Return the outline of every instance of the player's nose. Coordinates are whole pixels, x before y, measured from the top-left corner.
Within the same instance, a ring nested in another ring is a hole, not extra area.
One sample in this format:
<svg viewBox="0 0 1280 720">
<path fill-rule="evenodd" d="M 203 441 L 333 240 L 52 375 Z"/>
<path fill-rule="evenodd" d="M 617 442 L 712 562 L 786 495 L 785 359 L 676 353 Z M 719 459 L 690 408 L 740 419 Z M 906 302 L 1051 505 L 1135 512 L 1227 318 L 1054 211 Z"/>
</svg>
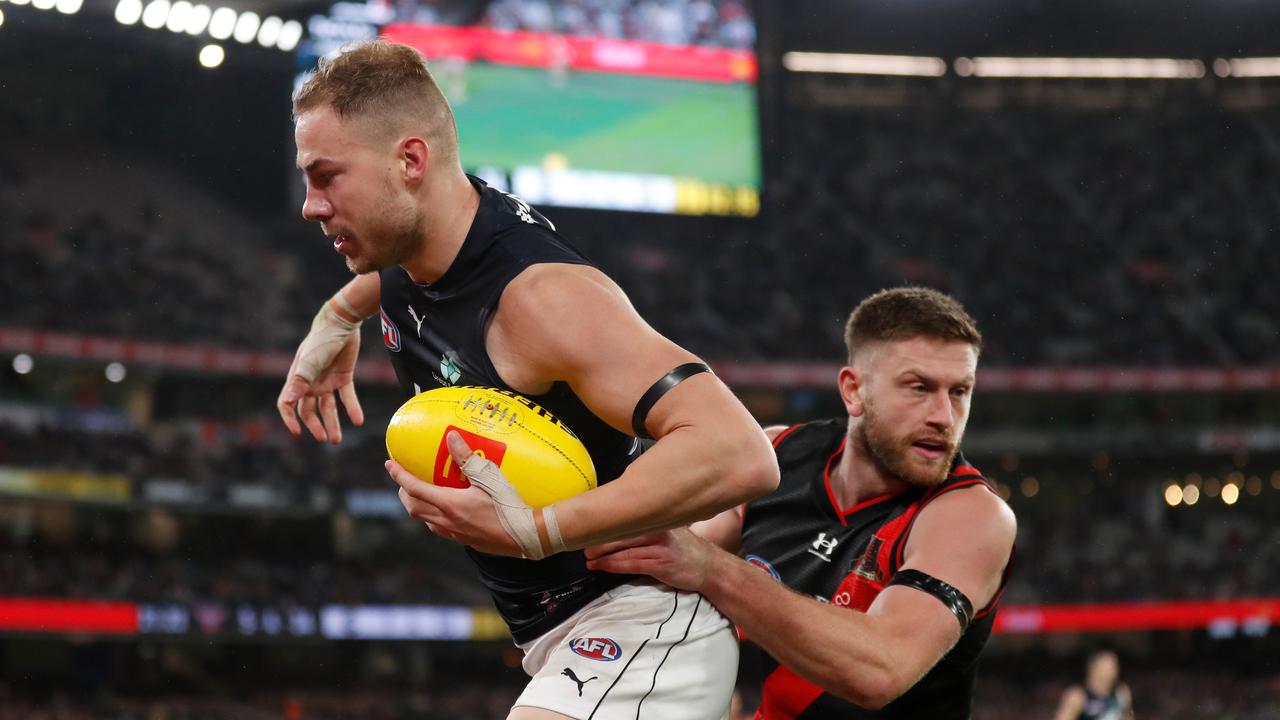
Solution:
<svg viewBox="0 0 1280 720">
<path fill-rule="evenodd" d="M 940 429 L 950 429 L 955 424 L 955 414 L 950 394 L 944 391 L 931 394 L 926 422 L 931 426 Z"/>
<path fill-rule="evenodd" d="M 317 222 L 329 219 L 333 214 L 331 204 L 323 197 L 309 189 L 302 207 L 302 215 L 307 221 Z"/>
</svg>

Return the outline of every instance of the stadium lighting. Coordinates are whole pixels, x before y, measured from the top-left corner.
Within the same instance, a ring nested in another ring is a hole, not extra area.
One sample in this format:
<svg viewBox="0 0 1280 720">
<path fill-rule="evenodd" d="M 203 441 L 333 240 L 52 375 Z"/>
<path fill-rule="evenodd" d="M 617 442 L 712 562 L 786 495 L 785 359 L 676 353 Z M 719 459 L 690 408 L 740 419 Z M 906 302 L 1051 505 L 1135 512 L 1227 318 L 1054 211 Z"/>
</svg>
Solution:
<svg viewBox="0 0 1280 720">
<path fill-rule="evenodd" d="M 211 44 L 203 47 L 198 55 L 200 64 L 205 68 L 212 69 L 220 66 L 225 58 L 225 53 L 221 45 Z"/>
<path fill-rule="evenodd" d="M 171 31 L 176 33 L 185 31 L 188 19 L 192 10 L 192 4 L 187 0 L 178 0 L 172 4 L 167 16 L 165 27 Z"/>
<path fill-rule="evenodd" d="M 203 46 L 199 54 L 199 61 L 202 66 L 206 68 L 212 69 L 220 66 L 225 57 L 225 52 L 221 46 L 214 44 Z"/>
<path fill-rule="evenodd" d="M 1220 490 L 1220 484 L 1217 478 L 1211 477 L 1205 481 L 1203 493 L 1211 498 L 1217 496 Z"/>
<path fill-rule="evenodd" d="M 25 375 L 31 372 L 34 366 L 34 362 L 31 356 L 25 353 L 20 353 L 13 358 L 12 365 L 14 371 L 18 374 Z M 3 13 L 0 13 L 1 18 Z"/>
<path fill-rule="evenodd" d="M 1216 59 L 1213 64 L 1215 73 L 1220 77 L 1273 77 L 1280 76 L 1280 57 L 1251 57 L 1253 58 Z"/>
<path fill-rule="evenodd" d="M 1221 498 L 1223 503 L 1229 506 L 1234 504 L 1239 500 L 1240 490 L 1237 485 L 1230 483 L 1222 487 Z"/>
<path fill-rule="evenodd" d="M 236 41 L 246 44 L 254 40 L 256 36 L 260 23 L 260 18 L 256 13 L 250 12 L 245 12 L 239 16 L 235 24 L 233 36 Z"/>
<path fill-rule="evenodd" d="M 1040 487 L 1038 479 L 1034 476 L 1026 476 L 1021 483 L 1021 491 L 1023 495 L 1028 498 L 1034 497 L 1038 494 Z"/>
<path fill-rule="evenodd" d="M 1182 489 L 1183 501 L 1186 505 L 1191 506 L 1196 504 L 1200 497 L 1200 490 L 1197 486 L 1189 484 Z"/>
<path fill-rule="evenodd" d="M 1164 498 L 1166 503 L 1171 507 L 1180 504 L 1183 498 L 1183 492 L 1181 487 L 1175 483 L 1167 486 L 1164 492 Z"/>
<path fill-rule="evenodd" d="M 116 383 L 122 382 L 126 376 L 126 369 L 124 365 L 118 362 L 112 362 L 107 365 L 104 373 L 106 378 L 109 382 Z"/>
<path fill-rule="evenodd" d="M 1255 475 L 1248 478 L 1245 484 L 1246 492 L 1251 496 L 1259 496 L 1262 490 L 1262 483 L 1261 478 Z"/>
<path fill-rule="evenodd" d="M 235 11 L 225 7 L 220 7 L 212 13 L 208 29 L 210 36 L 216 39 L 225 40 L 231 36 L 235 26 L 237 17 Z"/>
<path fill-rule="evenodd" d="M 79 11 L 83 4 L 83 0 L 55 0 L 55 7 L 58 12 L 67 15 L 72 15 Z"/>
<path fill-rule="evenodd" d="M 143 6 L 141 0 L 120 0 L 115 11 L 115 18 L 121 25 L 132 25 L 138 22 L 143 12 Z"/>
<path fill-rule="evenodd" d="M 284 22 L 279 17 L 273 16 L 268 16 L 262 23 L 257 34 L 257 40 L 260 45 L 264 47 L 271 47 L 275 45 L 277 41 Z"/>
<path fill-rule="evenodd" d="M 142 21 L 143 25 L 151 29 L 159 29 L 164 26 L 166 20 L 169 12 L 170 6 L 169 0 L 152 0 L 146 6 L 142 14 Z"/>
<path fill-rule="evenodd" d="M 956 73 L 961 76 L 1020 78 L 1093 78 L 1198 79 L 1205 75 L 1204 63 L 1197 59 L 1141 58 L 990 57 L 956 58 L 954 65 Z"/>
<path fill-rule="evenodd" d="M 295 20 L 289 20 L 284 23 L 277 39 L 277 46 L 280 50 L 287 51 L 292 51 L 297 45 L 301 38 L 303 29 L 301 23 Z"/>
<path fill-rule="evenodd" d="M 797 72 L 937 77 L 946 74 L 946 61 L 936 57 L 804 52 L 791 51 L 783 54 L 783 64 L 789 71 Z"/>
<path fill-rule="evenodd" d="M 204 32 L 209 24 L 212 10 L 207 5 L 201 4 L 193 7 L 191 12 L 188 17 L 185 31 L 191 35 L 198 35 Z"/>
<path fill-rule="evenodd" d="M 56 4 L 56 0 L 31 0 L 32 7 L 42 10 L 50 10 L 54 8 Z"/>
</svg>

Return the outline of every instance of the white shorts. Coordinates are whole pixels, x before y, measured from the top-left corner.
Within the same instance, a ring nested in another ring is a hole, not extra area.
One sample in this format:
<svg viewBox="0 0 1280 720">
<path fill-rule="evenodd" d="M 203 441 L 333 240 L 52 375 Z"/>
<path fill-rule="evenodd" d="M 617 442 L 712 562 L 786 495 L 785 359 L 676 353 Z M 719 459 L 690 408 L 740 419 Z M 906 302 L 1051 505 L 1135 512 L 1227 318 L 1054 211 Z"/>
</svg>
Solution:
<svg viewBox="0 0 1280 720">
<path fill-rule="evenodd" d="M 547 709 L 580 720 L 721 720 L 727 717 L 738 666 L 738 640 L 730 622 L 698 594 L 677 591 L 652 581 L 639 580 L 608 591 L 548 633 L 519 647 L 526 653 L 522 665 L 532 679 L 514 705 Z"/>
</svg>

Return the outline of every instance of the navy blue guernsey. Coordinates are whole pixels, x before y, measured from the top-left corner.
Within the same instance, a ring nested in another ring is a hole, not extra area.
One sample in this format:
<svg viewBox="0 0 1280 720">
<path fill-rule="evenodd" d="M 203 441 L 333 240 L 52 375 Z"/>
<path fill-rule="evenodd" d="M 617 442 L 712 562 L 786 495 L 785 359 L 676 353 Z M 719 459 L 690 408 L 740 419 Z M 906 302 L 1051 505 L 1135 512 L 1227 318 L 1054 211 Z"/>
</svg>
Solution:
<svg viewBox="0 0 1280 720">
<path fill-rule="evenodd" d="M 456 259 L 435 283 L 415 283 L 399 265 L 381 271 L 381 318 L 384 340 L 401 387 L 408 397 L 433 388 L 458 385 L 484 386 L 515 392 L 497 373 L 485 347 L 485 330 L 508 283 L 528 267 L 541 263 L 592 264 L 576 249 L 564 240 L 545 217 L 516 197 L 497 191 L 474 177 L 469 178 L 481 196 L 476 216 Z M 592 600 L 633 577 L 587 571 L 582 550 L 561 553 L 539 561 L 490 555 L 466 548 L 516 641 L 522 643 L 544 634 Z M 566 383 L 556 383 L 546 394 L 528 397 L 566 423 L 581 440 L 591 455 L 600 484 L 617 477 L 641 451 L 641 444 L 634 438 L 616 430 L 588 410 Z"/>
<path fill-rule="evenodd" d="M 1125 707 L 1115 688 L 1108 695 L 1099 695 L 1095 694 L 1085 686 L 1086 700 L 1085 704 L 1079 715 L 1077 720 L 1122 720 L 1125 714 Z"/>
</svg>

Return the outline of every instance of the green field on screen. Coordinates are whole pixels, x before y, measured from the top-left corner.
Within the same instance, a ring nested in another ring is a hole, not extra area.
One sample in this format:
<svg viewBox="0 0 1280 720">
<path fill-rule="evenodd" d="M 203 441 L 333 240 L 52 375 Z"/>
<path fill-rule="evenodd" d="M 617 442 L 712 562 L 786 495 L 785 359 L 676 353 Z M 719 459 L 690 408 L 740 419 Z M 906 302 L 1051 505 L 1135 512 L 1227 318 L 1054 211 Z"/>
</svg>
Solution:
<svg viewBox="0 0 1280 720">
<path fill-rule="evenodd" d="M 467 67 L 465 99 L 460 101 L 456 80 L 446 71 L 436 70 L 442 89 L 449 96 L 458 124 L 466 167 L 493 166 L 508 170 L 519 165 L 542 165 L 548 153 L 562 154 L 569 168 L 681 176 L 734 185 L 759 186 L 759 160 L 754 87 L 750 85 L 702 82 L 570 70 L 559 84 L 546 69 L 476 64 Z"/>
</svg>

